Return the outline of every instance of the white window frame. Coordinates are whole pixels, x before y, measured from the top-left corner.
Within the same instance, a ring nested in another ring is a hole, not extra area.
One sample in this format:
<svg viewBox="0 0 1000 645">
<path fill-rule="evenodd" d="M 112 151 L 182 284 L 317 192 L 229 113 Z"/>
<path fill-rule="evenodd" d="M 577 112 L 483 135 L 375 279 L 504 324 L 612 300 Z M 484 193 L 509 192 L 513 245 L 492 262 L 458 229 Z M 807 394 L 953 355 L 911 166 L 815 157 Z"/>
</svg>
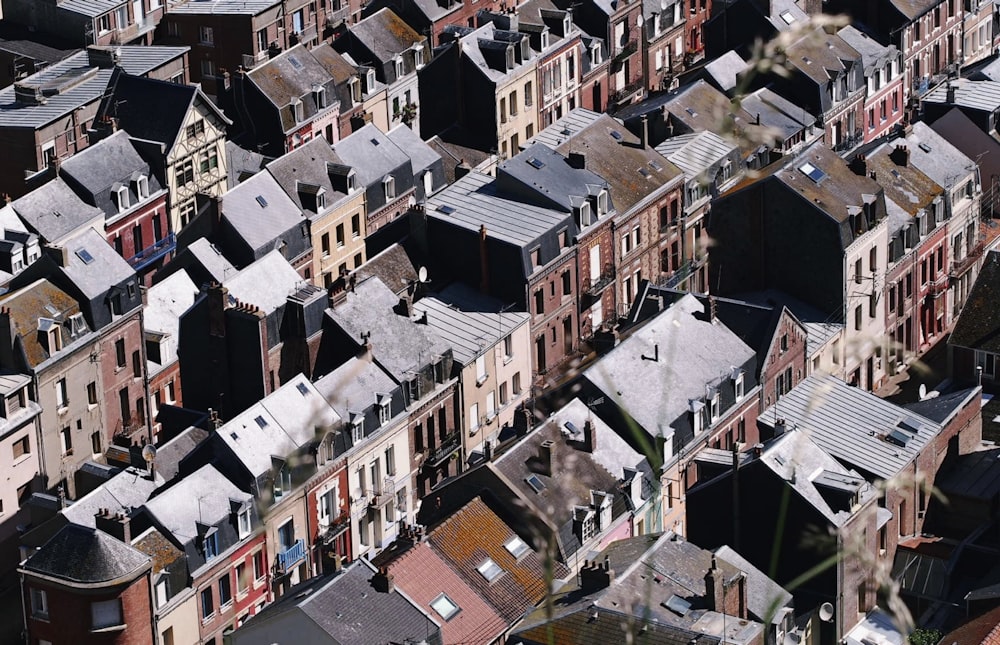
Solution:
<svg viewBox="0 0 1000 645">
<path fill-rule="evenodd" d="M 214 31 L 213 27 L 203 25 L 199 27 L 199 44 L 214 46 Z"/>
<path fill-rule="evenodd" d="M 250 534 L 252 526 L 251 521 L 251 513 L 249 508 L 248 508 L 238 513 L 237 521 L 238 535 L 240 540 L 247 538 Z"/>
<path fill-rule="evenodd" d="M 386 200 L 395 199 L 396 195 L 395 179 L 392 175 L 388 175 L 383 178 L 383 184 L 385 195 Z"/>
</svg>

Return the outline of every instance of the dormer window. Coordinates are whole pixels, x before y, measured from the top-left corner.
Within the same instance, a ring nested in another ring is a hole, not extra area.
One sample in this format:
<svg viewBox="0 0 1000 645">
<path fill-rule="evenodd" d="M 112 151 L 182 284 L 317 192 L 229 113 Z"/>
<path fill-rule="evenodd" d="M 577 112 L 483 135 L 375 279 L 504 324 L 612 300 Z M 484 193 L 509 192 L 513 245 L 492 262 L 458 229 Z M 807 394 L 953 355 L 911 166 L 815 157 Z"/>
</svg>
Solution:
<svg viewBox="0 0 1000 645">
<path fill-rule="evenodd" d="M 404 66 L 402 57 L 396 57 L 393 62 L 394 64 L 396 79 L 401 78 L 404 74 Z"/>
<path fill-rule="evenodd" d="M 82 313 L 77 313 L 70 316 L 67 321 L 67 325 L 69 329 L 70 337 L 76 338 L 82 335 L 86 332 L 86 324 Z"/>
<path fill-rule="evenodd" d="M 396 195 L 395 181 L 393 175 L 387 175 L 383 180 L 384 191 L 386 200 L 394 199 Z"/>
<path fill-rule="evenodd" d="M 364 438 L 364 415 L 359 413 L 353 413 L 351 422 L 352 432 L 352 439 L 354 444 L 361 442 Z"/>
<path fill-rule="evenodd" d="M 738 402 L 745 396 L 745 392 L 744 371 L 734 368 L 733 374 L 735 397 Z"/>
<path fill-rule="evenodd" d="M 313 85 L 312 90 L 313 98 L 316 105 L 317 109 L 323 109 L 327 107 L 326 98 L 326 89 L 320 85 Z"/>
<path fill-rule="evenodd" d="M 387 424 L 391 418 L 391 395 L 382 393 L 377 396 L 378 404 L 379 422 L 380 426 Z"/>
<path fill-rule="evenodd" d="M 54 320 L 50 318 L 39 318 L 38 325 L 39 340 L 51 357 L 53 355 L 62 349 L 62 337 L 60 331 L 60 325 Z"/>
<path fill-rule="evenodd" d="M 712 393 L 710 400 L 710 422 L 714 423 L 719 420 L 721 409 L 721 397 L 719 392 L 717 391 Z"/>
<path fill-rule="evenodd" d="M 145 175 L 139 175 L 136 181 L 136 191 L 137 195 L 140 200 L 145 199 L 149 197 L 149 192 L 148 177 Z"/>
<path fill-rule="evenodd" d="M 115 189 L 115 198 L 117 207 L 119 212 L 123 212 L 130 208 L 130 199 L 127 187 L 123 186 L 120 186 Z"/>
<path fill-rule="evenodd" d="M 301 122 L 305 120 L 304 107 L 304 103 L 297 97 L 292 99 L 290 106 L 294 117 L 296 122 Z"/>
<path fill-rule="evenodd" d="M 545 29 L 540 33 L 541 39 L 541 49 L 544 50 L 549 47 L 549 33 L 547 29 Z"/>
<path fill-rule="evenodd" d="M 602 63 L 602 55 L 600 43 L 596 41 L 591 44 L 591 52 L 592 64 L 596 66 Z"/>
<path fill-rule="evenodd" d="M 317 213 L 325 209 L 326 208 L 325 191 L 321 186 L 315 195 L 316 209 L 315 209 Z"/>
<path fill-rule="evenodd" d="M 365 91 L 369 93 L 373 92 L 375 87 L 376 79 L 375 73 L 374 69 L 368 69 L 366 72 L 366 86 Z"/>
<path fill-rule="evenodd" d="M 352 100 L 355 103 L 360 103 L 362 100 L 362 91 L 360 78 L 352 77 L 348 83 Z"/>
<path fill-rule="evenodd" d="M 347 180 L 347 189 L 348 193 L 350 193 L 357 189 L 356 180 L 356 173 L 352 168 L 348 173 L 346 178 Z"/>
<path fill-rule="evenodd" d="M 422 45 L 414 45 L 414 67 L 419 70 L 424 64 L 424 54 Z"/>
<path fill-rule="evenodd" d="M 563 36 L 567 35 L 571 32 L 572 28 L 572 23 L 570 15 L 567 13 L 563 18 Z"/>
<path fill-rule="evenodd" d="M 705 405 L 703 401 L 699 400 L 691 400 L 689 403 L 689 412 L 691 419 L 692 430 L 695 435 L 699 434 L 704 428 L 704 411 Z"/>
<path fill-rule="evenodd" d="M 513 47 L 508 47 L 506 51 L 506 66 L 509 71 L 515 67 L 515 55 Z"/>
<path fill-rule="evenodd" d="M 578 220 L 580 228 L 591 225 L 591 211 L 589 202 L 584 202 L 574 209 Z"/>
<path fill-rule="evenodd" d="M 607 214 L 609 209 L 608 206 L 608 192 L 605 190 L 601 190 L 597 197 L 597 207 L 598 217 L 600 217 Z"/>
<path fill-rule="evenodd" d="M 291 474 L 290 469 L 287 464 L 282 463 L 279 468 L 275 471 L 273 486 L 274 499 L 276 503 L 292 490 Z"/>
<path fill-rule="evenodd" d="M 231 511 L 235 516 L 239 539 L 244 539 L 250 535 L 251 527 L 250 502 L 234 499 L 230 499 Z"/>
</svg>

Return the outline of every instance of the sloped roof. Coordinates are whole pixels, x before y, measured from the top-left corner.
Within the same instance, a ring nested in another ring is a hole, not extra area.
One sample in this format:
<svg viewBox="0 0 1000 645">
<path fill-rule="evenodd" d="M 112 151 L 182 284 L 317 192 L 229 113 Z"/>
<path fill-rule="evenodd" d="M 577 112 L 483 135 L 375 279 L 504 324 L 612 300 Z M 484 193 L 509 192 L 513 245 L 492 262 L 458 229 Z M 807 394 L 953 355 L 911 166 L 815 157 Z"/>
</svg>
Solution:
<svg viewBox="0 0 1000 645">
<path fill-rule="evenodd" d="M 890 61 L 896 60 L 899 53 L 895 45 L 883 45 L 852 25 L 848 25 L 838 31 L 838 36 L 855 50 L 861 54 L 865 70 L 865 74 L 869 75 L 876 67 L 881 67 Z"/>
<path fill-rule="evenodd" d="M 1 304 L 10 311 L 12 333 L 18 337 L 23 348 L 29 367 L 36 367 L 52 357 L 39 340 L 38 329 L 39 318 L 48 318 L 64 320 L 81 311 L 76 300 L 47 280 L 42 279 L 5 296 Z M 64 338 L 64 350 L 69 345 L 67 333 L 61 324 L 59 328 Z"/>
<path fill-rule="evenodd" d="M 128 191 L 130 204 L 136 205 L 145 200 L 137 194 L 133 182 L 139 175 L 147 177 L 148 195 L 157 194 L 162 188 L 155 174 L 151 173 L 149 164 L 139 155 L 126 132 L 119 130 L 110 136 L 74 155 L 62 163 L 60 172 L 78 182 L 92 197 L 95 206 L 103 210 L 109 219 L 116 216 L 118 212 L 117 204 L 112 201 L 111 192 L 117 187 L 123 187 Z"/>
<path fill-rule="evenodd" d="M 280 3 L 282 0 L 200 0 L 196 2 L 184 3 L 170 9 L 170 13 L 191 14 L 233 14 L 256 15 Z"/>
<path fill-rule="evenodd" d="M 418 269 L 414 265 L 403 245 L 399 243 L 394 243 L 368 260 L 353 272 L 358 282 L 371 277 L 378 277 L 388 288 L 396 293 L 401 293 L 407 290 L 411 284 L 419 279 Z"/>
<path fill-rule="evenodd" d="M 170 487 L 162 491 L 145 504 L 145 508 L 157 521 L 168 534 L 173 536 L 177 543 L 184 544 L 199 536 L 197 524 L 216 525 L 227 519 L 232 513 L 231 500 L 248 503 L 253 499 L 251 495 L 242 491 L 213 466 L 209 464 L 186 476 Z"/>
<path fill-rule="evenodd" d="M 163 481 L 159 479 L 154 482 L 147 472 L 132 468 L 126 468 L 94 490 L 74 502 L 62 510 L 62 514 L 72 523 L 81 526 L 95 528 L 95 516 L 100 509 L 107 509 L 113 513 L 123 513 L 127 515 L 147 501 Z"/>
<path fill-rule="evenodd" d="M 103 227 L 105 215 L 101 209 L 86 203 L 77 195 L 61 177 L 56 177 L 38 188 L 13 201 L 11 205 L 18 216 L 48 244 L 58 244 L 67 236 L 86 226 L 99 225 Z"/>
<path fill-rule="evenodd" d="M 894 202 L 912 217 L 930 205 L 934 199 L 944 193 L 944 189 L 911 164 L 897 164 L 891 157 L 893 143 L 886 143 L 868 154 L 866 158 L 869 171 L 874 171 L 885 193 L 886 199 Z"/>
<path fill-rule="evenodd" d="M 418 134 L 408 126 L 401 124 L 388 132 L 387 136 L 410 160 L 414 175 L 418 175 L 435 164 L 442 161 L 441 155 L 420 138 Z"/>
<path fill-rule="evenodd" d="M 293 111 L 287 108 L 294 99 L 303 99 L 307 107 L 306 115 L 314 114 L 321 109 L 311 97 L 314 86 L 326 87 L 333 79 L 326 67 L 318 62 L 304 45 L 299 44 L 247 72 L 247 77 L 278 110 L 282 129 L 287 134 L 302 126 L 297 121 Z M 329 105 L 338 99 L 331 92 L 327 99 Z"/>
<path fill-rule="evenodd" d="M 847 466 L 883 479 L 891 478 L 912 462 L 922 450 L 942 429 L 940 424 L 848 384 L 832 376 L 814 373 L 801 382 L 775 404 L 760 415 L 758 422 L 773 428 L 778 418 L 784 419 L 787 428 L 796 427 L 824 450 Z"/>
<path fill-rule="evenodd" d="M 785 48 L 788 63 L 825 89 L 830 80 L 838 77 L 849 69 L 852 64 L 861 62 L 862 55 L 837 34 L 829 34 L 822 28 L 817 28 L 807 32 L 797 41 Z"/>
<path fill-rule="evenodd" d="M 372 124 L 368 124 L 341 140 L 333 146 L 338 161 L 353 168 L 356 172 L 358 185 L 366 187 L 382 181 L 384 177 L 410 162 L 410 158 L 384 133 Z"/>
<path fill-rule="evenodd" d="M 270 173 L 258 173 L 230 190 L 221 197 L 221 208 L 222 216 L 254 253 L 266 248 L 271 245 L 285 233 L 304 221 L 303 212 L 286 193 Z"/>
<path fill-rule="evenodd" d="M 695 133 L 689 133 L 666 139 L 656 147 L 656 151 L 678 167 L 684 172 L 686 180 L 697 179 L 714 164 L 718 163 L 729 155 L 737 147 L 709 130 Z"/>
<path fill-rule="evenodd" d="M 337 158 L 327 142 L 321 137 L 315 137 L 303 145 L 288 152 L 267 164 L 266 169 L 299 210 L 313 216 L 317 214 L 303 204 L 299 188 L 304 185 L 318 186 L 324 191 L 326 208 L 324 213 L 348 196 L 334 188 L 327 167 L 327 163 L 338 163 Z"/>
<path fill-rule="evenodd" d="M 578 107 L 570 111 L 563 117 L 537 133 L 525 143 L 541 143 L 553 149 L 557 148 L 604 116 L 600 113 Z M 624 136 L 627 131 L 618 122 L 614 121 L 618 126 L 614 129 Z"/>
<path fill-rule="evenodd" d="M 99 530 L 74 524 L 68 524 L 57 532 L 43 547 L 30 556 L 22 566 L 24 571 L 43 575 L 78 584 L 93 584 L 106 583 L 126 579 L 133 579 L 150 567 L 152 559 L 140 551 Z"/>
<path fill-rule="evenodd" d="M 976 166 L 975 162 L 923 122 L 915 122 L 905 139 L 910 155 L 910 162 L 938 184 L 948 188 L 958 179 L 972 173 Z"/>
<path fill-rule="evenodd" d="M 1000 177 L 1000 143 L 973 123 L 960 109 L 954 108 L 931 124 L 932 129 L 969 159 L 977 160 L 979 167 L 980 176 L 985 178 Z"/>
<path fill-rule="evenodd" d="M 176 361 L 179 338 L 179 319 L 191 306 L 199 294 L 199 290 L 185 271 L 179 271 L 147 289 L 143 328 L 147 335 L 151 332 L 160 336 L 160 362 L 155 362 L 147 357 L 147 368 L 149 376 L 153 376 Z"/>
<path fill-rule="evenodd" d="M 957 78 L 940 85 L 922 98 L 922 102 L 947 104 L 991 113 L 1000 108 L 1000 82 L 989 80 L 983 80 L 975 81 L 964 78 Z M 949 87 L 954 91 L 954 100 L 948 100 Z"/>
<path fill-rule="evenodd" d="M 249 265 L 223 283 L 232 299 L 260 307 L 266 314 L 270 314 L 286 303 L 288 298 L 304 281 L 278 250 L 274 250 Z"/>
<path fill-rule="evenodd" d="M 976 280 L 956 323 L 953 331 L 948 341 L 950 345 L 996 353 L 1000 353 L 1000 314 L 997 307 L 1000 297 L 1000 253 L 991 250 L 987 255 Z"/>
<path fill-rule="evenodd" d="M 977 617 L 965 622 L 948 633 L 940 641 L 952 645 L 1000 645 L 1000 605 Z"/>
<path fill-rule="evenodd" d="M 562 579 L 570 573 L 562 563 L 553 563 L 550 575 L 543 555 L 532 548 L 518 560 L 503 545 L 517 534 L 481 500 L 478 496 L 429 532 L 427 539 L 444 560 L 511 625 L 544 598 L 548 591 L 547 578 Z M 476 570 L 489 556 L 505 573 L 491 583 Z"/>
<path fill-rule="evenodd" d="M 102 296 L 115 286 L 123 284 L 127 280 L 135 277 L 135 270 L 107 242 L 103 235 L 92 228 L 87 228 L 62 243 L 69 251 L 66 255 L 69 259 L 61 269 L 73 283 L 87 298 L 94 299 Z M 85 262 L 83 250 L 90 256 Z"/>
<path fill-rule="evenodd" d="M 417 44 L 423 42 L 427 39 L 415 31 L 393 11 L 387 8 L 383 8 L 375 13 L 350 26 L 349 31 L 374 54 L 380 62 L 386 62 Z"/>
</svg>

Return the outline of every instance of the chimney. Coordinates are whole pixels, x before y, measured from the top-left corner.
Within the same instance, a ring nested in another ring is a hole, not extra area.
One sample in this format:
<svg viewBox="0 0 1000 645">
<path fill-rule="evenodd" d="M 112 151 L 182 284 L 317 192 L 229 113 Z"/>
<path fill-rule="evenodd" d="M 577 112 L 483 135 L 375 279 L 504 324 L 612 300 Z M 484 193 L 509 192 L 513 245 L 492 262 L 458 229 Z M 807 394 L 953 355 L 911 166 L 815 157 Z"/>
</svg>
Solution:
<svg viewBox="0 0 1000 645">
<path fill-rule="evenodd" d="M 868 166 L 866 158 L 864 154 L 858 154 L 855 158 L 849 165 L 851 169 L 856 175 L 864 177 L 868 175 Z"/>
<path fill-rule="evenodd" d="M 596 449 L 596 434 L 594 425 L 591 419 L 588 418 L 584 423 L 583 434 L 583 449 L 589 453 L 593 453 Z"/>
<path fill-rule="evenodd" d="M 479 233 L 480 282 L 480 290 L 484 295 L 489 294 L 490 286 L 490 268 L 487 230 L 485 225 L 481 225 Z"/>
<path fill-rule="evenodd" d="M 392 593 L 394 590 L 394 579 L 392 575 L 388 573 L 387 568 L 381 567 L 377 573 L 373 577 L 371 582 L 373 587 L 377 591 L 381 593 Z"/>
<path fill-rule="evenodd" d="M 890 154 L 890 159 L 898 166 L 904 167 L 908 166 L 909 154 L 908 146 L 897 144 Z"/>
<path fill-rule="evenodd" d="M 706 591 L 705 592 L 705 600 L 709 610 L 721 613 L 725 613 L 724 595 L 725 589 L 725 584 L 723 572 L 718 566 L 717 557 L 713 554 L 710 568 L 704 577 Z"/>
<path fill-rule="evenodd" d="M 471 172 L 472 168 L 463 157 L 456 166 L 454 173 L 455 177 L 455 181 L 457 181 Z"/>
<path fill-rule="evenodd" d="M 112 513 L 108 508 L 101 508 L 95 515 L 95 527 L 127 544 L 131 542 L 132 538 L 130 523 L 130 519 L 125 513 Z"/>
<path fill-rule="evenodd" d="M 210 335 L 216 337 L 226 337 L 226 330 L 225 312 L 228 296 L 228 289 L 216 282 L 212 282 L 208 288 L 207 297 Z"/>
<path fill-rule="evenodd" d="M 640 146 L 642 148 L 646 148 L 649 144 L 649 134 L 648 115 L 644 114 L 641 117 L 641 123 Z"/>
<path fill-rule="evenodd" d="M 586 157 L 584 153 L 580 152 L 570 152 L 567 159 L 567 162 L 570 167 L 581 170 L 586 168 Z"/>
<path fill-rule="evenodd" d="M 709 296 L 706 307 L 709 321 L 714 322 L 717 317 L 717 302 L 714 296 Z"/>
<path fill-rule="evenodd" d="M 547 440 L 540 443 L 539 454 L 539 473 L 550 477 L 553 476 L 553 472 L 555 444 L 552 440 Z"/>
<path fill-rule="evenodd" d="M 955 96 L 956 89 L 949 81 L 946 87 L 946 104 L 955 104 L 956 94 Z"/>
<path fill-rule="evenodd" d="M 607 556 L 602 564 L 595 561 L 585 561 L 580 570 L 580 589 L 586 592 L 607 588 L 614 579 L 615 575 L 614 570 L 610 568 L 610 564 Z"/>
<path fill-rule="evenodd" d="M 42 105 L 47 103 L 47 97 L 45 97 L 40 86 L 22 83 L 14 83 L 14 91 L 15 103 L 26 105 Z"/>
<path fill-rule="evenodd" d="M 12 327 L 10 310 L 7 306 L 0 308 L 0 364 L 7 365 L 13 364 L 13 342 L 14 334 Z"/>
</svg>

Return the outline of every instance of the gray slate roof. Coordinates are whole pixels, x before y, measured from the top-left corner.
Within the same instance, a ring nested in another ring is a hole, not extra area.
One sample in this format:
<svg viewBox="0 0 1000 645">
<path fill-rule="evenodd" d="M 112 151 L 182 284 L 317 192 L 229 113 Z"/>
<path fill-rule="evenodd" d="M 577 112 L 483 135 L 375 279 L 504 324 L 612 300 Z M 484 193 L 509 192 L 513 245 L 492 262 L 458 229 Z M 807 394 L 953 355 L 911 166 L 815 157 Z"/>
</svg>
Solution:
<svg viewBox="0 0 1000 645">
<path fill-rule="evenodd" d="M 264 312 L 269 314 L 285 304 L 288 298 L 304 281 L 281 254 L 275 250 L 262 257 L 222 283 L 228 290 L 231 298 L 260 307 Z"/>
<path fill-rule="evenodd" d="M 780 608 L 792 605 L 792 594 L 787 591 L 763 572 L 755 567 L 740 554 L 728 545 L 724 545 L 714 550 L 718 559 L 745 573 L 747 586 L 747 603 L 749 612 L 758 620 L 763 621 L 769 619 L 774 623 L 785 617 Z"/>
<path fill-rule="evenodd" d="M 122 578 L 137 576 L 151 565 L 151 558 L 136 549 L 97 529 L 72 524 L 68 524 L 59 531 L 40 549 L 33 554 L 22 566 L 25 571 L 83 584 L 103 583 Z"/>
<path fill-rule="evenodd" d="M 562 118 L 543 129 L 525 143 L 540 143 L 555 149 L 589 126 L 600 118 L 602 114 L 583 108 L 575 108 Z M 623 136 L 626 131 L 622 125 L 619 131 Z"/>
<path fill-rule="evenodd" d="M 253 496 L 242 491 L 218 471 L 213 465 L 209 464 L 186 476 L 145 504 L 145 508 L 168 533 L 181 544 L 194 540 L 198 535 L 197 524 L 216 525 L 227 519 L 232 512 L 231 499 L 241 502 L 250 502 Z"/>
<path fill-rule="evenodd" d="M 338 163 L 337 158 L 327 142 L 321 137 L 315 137 L 305 144 L 268 163 L 266 169 L 294 203 L 297 208 L 311 216 L 317 215 L 312 211 L 307 209 L 302 201 L 299 187 L 304 184 L 321 187 L 324 191 L 326 208 L 323 213 L 332 209 L 348 195 L 340 192 L 333 187 L 326 163 Z"/>
<path fill-rule="evenodd" d="M 48 244 L 58 244 L 67 236 L 86 226 L 95 225 L 103 227 L 105 214 L 101 209 L 86 203 L 70 188 L 62 178 L 57 177 L 12 202 L 13 209 L 31 229 L 37 232 L 41 239 Z"/>
<path fill-rule="evenodd" d="M 408 156 L 380 130 L 372 124 L 368 124 L 349 135 L 333 146 L 338 161 L 355 169 L 358 186 L 369 186 L 377 182 L 381 182 L 384 177 L 410 161 Z"/>
<path fill-rule="evenodd" d="M 866 76 L 870 75 L 876 67 L 881 68 L 889 62 L 898 58 L 899 52 L 895 45 L 883 45 L 852 25 L 848 25 L 838 31 L 838 35 L 849 45 L 861 55 Z"/>
<path fill-rule="evenodd" d="M 453 283 L 438 297 L 425 297 L 413 304 L 415 311 L 427 314 L 427 325 L 452 347 L 454 360 L 464 366 L 470 363 L 514 330 L 526 324 L 530 317 L 528 313 L 509 311 L 500 312 L 497 302 L 460 283 Z"/>
<path fill-rule="evenodd" d="M 754 351 L 719 321 L 709 322 L 703 318 L 704 307 L 692 295 L 686 295 L 637 331 L 605 356 L 584 371 L 584 376 L 612 400 L 625 409 L 642 428 L 653 436 L 669 437 L 675 432 L 671 426 L 688 412 L 690 400 L 703 400 L 706 396 L 706 386 L 730 375 L 733 367 L 742 365 L 755 356 Z M 646 360 L 642 356 L 653 356 L 657 346 L 661 360 Z"/>
<path fill-rule="evenodd" d="M 731 50 L 711 61 L 704 66 L 705 71 L 724 92 L 728 92 L 736 87 L 737 83 L 737 77 L 747 68 L 748 64 L 736 51 Z"/>
<path fill-rule="evenodd" d="M 178 271 L 148 289 L 144 311 L 143 327 L 145 332 L 162 335 L 163 339 L 160 343 L 160 362 L 147 360 L 147 370 L 150 378 L 177 361 L 177 350 L 179 338 L 179 319 L 191 306 L 199 294 L 199 290 L 185 271 Z"/>
<path fill-rule="evenodd" d="M 419 135 L 406 125 L 399 125 L 388 132 L 387 137 L 410 159 L 414 176 L 419 176 L 421 172 L 430 169 L 434 164 L 442 162 L 441 155 L 421 139 Z"/>
<path fill-rule="evenodd" d="M 905 138 L 910 155 L 910 162 L 939 185 L 950 190 L 957 179 L 965 176 L 972 172 L 975 162 L 951 144 L 924 122 L 915 122 Z M 920 148 L 922 143 L 929 151 Z"/>
<path fill-rule="evenodd" d="M 232 189 L 222 196 L 221 201 L 222 218 L 230 224 L 236 232 L 255 253 L 273 243 L 283 234 L 304 221 L 303 213 L 293 200 L 289 197 L 270 173 L 258 173 Z"/>
<path fill-rule="evenodd" d="M 812 374 L 760 415 L 758 422 L 773 428 L 777 418 L 784 419 L 788 428 L 796 427 L 826 452 L 850 467 L 883 479 L 891 478 L 913 461 L 920 452 L 942 429 L 940 424 L 828 375 Z M 902 433 L 899 437 L 905 437 L 905 445 L 899 445 L 886 437 L 891 433 Z"/>
<path fill-rule="evenodd" d="M 989 112 L 993 112 L 1000 108 L 1000 82 L 988 80 L 974 81 L 964 78 L 950 79 L 946 84 L 939 85 L 921 100 L 926 103 L 948 103 L 956 106 Z M 947 101 L 948 84 L 954 89 L 954 101 Z"/>
<path fill-rule="evenodd" d="M 190 254 L 196 259 L 198 264 L 217 282 L 224 283 L 236 275 L 238 271 L 212 243 L 204 238 L 200 238 L 188 246 L 185 252 Z"/>
<path fill-rule="evenodd" d="M 760 125 L 774 131 L 785 140 L 816 122 L 816 117 L 768 88 L 761 88 L 741 99 L 741 106 L 743 110 L 760 120 Z"/>
<path fill-rule="evenodd" d="M 223 14 L 256 15 L 276 5 L 281 4 L 281 0 L 199 0 L 195 2 L 188 2 L 170 7 L 170 13 L 187 14 Z"/>
<path fill-rule="evenodd" d="M 119 130 L 110 136 L 74 155 L 62 163 L 60 172 L 76 181 L 90 194 L 95 206 L 103 210 L 110 219 L 118 215 L 118 208 L 111 195 L 113 188 L 122 187 L 127 189 L 129 196 L 129 204 L 135 206 L 149 198 L 139 198 L 133 181 L 141 175 L 147 177 L 148 193 L 149 197 L 163 190 L 159 180 L 150 170 L 150 166 L 137 152 L 126 132 Z"/>
<path fill-rule="evenodd" d="M 369 333 L 375 359 L 398 380 L 408 380 L 407 371 L 416 369 L 432 362 L 432 357 L 444 354 L 450 347 L 428 327 L 393 312 L 400 299 L 378 279 L 374 277 L 357 284 L 353 291 L 348 292 L 344 302 L 327 311 L 327 315 L 341 327 L 346 334 L 360 343 L 362 334 Z"/>
<path fill-rule="evenodd" d="M 547 232 L 564 224 L 567 220 L 567 214 L 554 209 L 542 207 L 514 200 L 499 193 L 492 177 L 475 172 L 470 173 L 427 200 L 425 211 L 428 217 L 436 218 L 478 233 L 481 226 L 485 226 L 489 237 L 519 246 L 527 246 Z M 442 207 L 456 209 L 451 214 L 440 211 Z"/>
<path fill-rule="evenodd" d="M 380 62 L 388 62 L 395 56 L 407 51 L 415 45 L 427 39 L 415 31 L 390 9 L 384 8 L 371 15 L 355 23 L 348 28 L 351 33 L 372 52 Z"/>
<path fill-rule="evenodd" d="M 338 100 L 331 85 L 333 78 L 324 66 L 320 64 L 307 48 L 299 44 L 247 72 L 247 77 L 278 110 L 282 131 L 287 135 L 302 127 L 297 121 L 293 110 L 288 109 L 294 99 L 302 100 L 306 118 L 311 118 L 327 108 L 320 108 L 311 96 L 314 86 L 320 86 L 329 90 L 327 107 Z"/>
<path fill-rule="evenodd" d="M 387 593 L 377 592 L 370 582 L 376 570 L 364 560 L 358 560 L 339 574 L 331 577 L 310 580 L 293 588 L 281 599 L 271 604 L 247 623 L 242 630 L 252 635 L 259 624 L 277 620 L 287 620 L 282 623 L 291 626 L 300 621 L 311 623 L 310 634 L 315 626 L 328 635 L 330 643 L 346 645 L 356 643 L 398 643 L 423 641 L 431 645 L 441 645 L 440 627 L 398 590 Z"/>
<path fill-rule="evenodd" d="M 314 386 L 342 419 L 349 419 L 352 412 L 360 412 L 377 404 L 378 394 L 388 393 L 397 387 L 391 376 L 374 362 L 354 357 L 333 371 L 317 380 Z"/>
<path fill-rule="evenodd" d="M 160 477 L 155 483 L 146 472 L 133 468 L 126 468 L 105 482 L 100 486 L 63 509 L 62 513 L 71 523 L 91 528 L 95 527 L 95 516 L 99 509 L 107 509 L 114 513 L 129 513 L 147 501 L 159 485 L 163 483 Z"/>
<path fill-rule="evenodd" d="M 709 130 L 700 132 L 685 134 L 667 139 L 656 147 L 656 151 L 668 159 L 683 171 L 688 181 L 698 178 L 713 165 L 726 158 L 737 147 Z"/>
<path fill-rule="evenodd" d="M 541 199 L 552 202 L 568 212 L 578 205 L 589 196 L 596 196 L 601 189 L 607 189 L 608 185 L 606 180 L 588 169 L 580 169 L 572 167 L 563 155 L 542 144 L 534 143 L 527 146 L 524 151 L 502 162 L 498 168 L 498 179 L 502 173 L 513 177 L 535 191 Z M 609 201 L 613 200 L 614 194 Z"/>
<path fill-rule="evenodd" d="M 113 286 L 118 285 L 135 276 L 135 271 L 107 242 L 103 236 L 92 228 L 88 228 L 75 236 L 65 241 L 64 245 L 69 250 L 68 261 L 62 270 L 84 295 L 91 299 L 102 296 Z M 85 250 L 92 260 L 86 263 L 81 256 L 80 250 Z"/>
</svg>

